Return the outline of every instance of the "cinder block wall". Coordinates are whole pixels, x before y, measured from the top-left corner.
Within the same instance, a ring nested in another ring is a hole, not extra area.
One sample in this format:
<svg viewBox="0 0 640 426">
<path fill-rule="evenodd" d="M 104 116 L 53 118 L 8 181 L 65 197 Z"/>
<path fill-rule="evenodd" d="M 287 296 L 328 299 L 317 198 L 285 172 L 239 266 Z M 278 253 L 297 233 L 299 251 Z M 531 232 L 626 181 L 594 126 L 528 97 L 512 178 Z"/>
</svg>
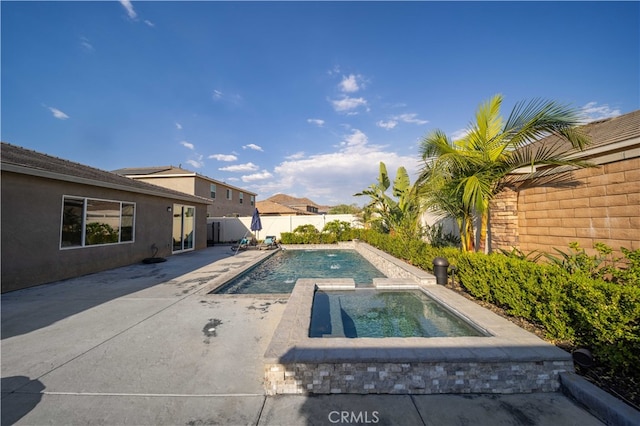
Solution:
<svg viewBox="0 0 640 426">
<path fill-rule="evenodd" d="M 569 188 L 542 187 L 523 190 L 518 193 L 517 208 L 518 226 L 516 240 L 520 249 L 525 252 L 535 250 L 554 253 L 553 247 L 566 251 L 570 242 L 576 241 L 591 254 L 596 251 L 592 249 L 594 242 L 601 242 L 610 246 L 619 253 L 619 248 L 623 247 L 634 250 L 640 248 L 640 158 L 634 158 L 601 165 L 600 167 L 580 170 L 574 173 L 579 185 Z M 501 229 L 493 227 L 493 241 L 501 237 Z M 500 215 L 500 209 L 494 209 L 496 215 Z"/>
</svg>

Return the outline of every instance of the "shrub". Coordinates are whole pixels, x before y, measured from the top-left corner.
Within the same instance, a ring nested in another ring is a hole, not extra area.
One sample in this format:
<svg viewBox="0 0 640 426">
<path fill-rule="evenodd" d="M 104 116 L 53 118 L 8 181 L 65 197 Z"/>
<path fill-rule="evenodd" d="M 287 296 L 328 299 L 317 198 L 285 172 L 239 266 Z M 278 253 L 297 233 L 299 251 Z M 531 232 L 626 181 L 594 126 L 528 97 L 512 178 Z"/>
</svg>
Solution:
<svg viewBox="0 0 640 426">
<path fill-rule="evenodd" d="M 601 280 L 594 280 L 583 274 L 576 274 L 570 278 L 567 295 L 573 316 L 573 320 L 576 331 L 576 339 L 579 344 L 590 348 L 599 359 L 626 373 L 640 375 L 640 288 L 632 286 L 622 286 Z"/>
<path fill-rule="evenodd" d="M 620 249 L 624 256 L 623 258 L 618 258 L 614 257 L 612 248 L 602 243 L 595 243 L 594 248 L 598 253 L 594 255 L 588 255 L 584 249 L 576 242 L 569 243 L 570 251 L 566 252 L 556 249 L 554 250 L 561 256 L 556 256 L 548 254 L 545 255 L 550 262 L 566 270 L 571 273 L 580 272 L 587 274 L 592 278 L 599 279 L 620 284 L 640 286 L 640 249 L 633 251 L 623 247 Z"/>
<path fill-rule="evenodd" d="M 322 231 L 323 234 L 330 234 L 334 236 L 336 241 L 348 241 L 353 239 L 353 234 L 350 222 L 335 220 L 326 223 Z"/>
<path fill-rule="evenodd" d="M 445 233 L 443 229 L 442 223 L 431 226 L 426 225 L 425 234 L 431 246 L 438 247 L 454 247 L 459 248 L 461 245 L 461 241 L 460 237 L 451 233 Z"/>
<path fill-rule="evenodd" d="M 333 221 L 326 224 L 322 233 L 311 224 L 301 225 L 295 228 L 294 231 L 289 233 L 285 232 L 280 234 L 280 242 L 284 244 L 334 244 L 340 241 L 348 241 L 354 239 L 354 231 L 348 222 Z"/>
<path fill-rule="evenodd" d="M 638 376 L 640 372 L 640 287 L 638 280 L 640 273 L 640 251 L 621 250 L 625 256 L 626 268 L 616 268 L 617 259 L 606 258 L 601 261 L 586 258 L 586 254 L 577 246 L 573 246 L 574 253 L 567 256 L 568 262 L 551 264 L 538 264 L 529 260 L 530 256 L 515 252 L 508 256 L 497 254 L 467 253 L 453 248 L 435 248 L 419 240 L 407 243 L 392 235 L 368 231 L 360 231 L 359 237 L 375 247 L 423 269 L 431 271 L 433 258 L 441 256 L 457 267 L 457 275 L 462 286 L 473 296 L 501 307 L 509 314 L 523 318 L 544 328 L 547 338 L 553 341 L 561 341 L 575 347 L 588 347 L 601 364 L 619 375 L 632 374 Z M 609 256 L 605 246 L 600 245 L 600 256 Z"/>
</svg>

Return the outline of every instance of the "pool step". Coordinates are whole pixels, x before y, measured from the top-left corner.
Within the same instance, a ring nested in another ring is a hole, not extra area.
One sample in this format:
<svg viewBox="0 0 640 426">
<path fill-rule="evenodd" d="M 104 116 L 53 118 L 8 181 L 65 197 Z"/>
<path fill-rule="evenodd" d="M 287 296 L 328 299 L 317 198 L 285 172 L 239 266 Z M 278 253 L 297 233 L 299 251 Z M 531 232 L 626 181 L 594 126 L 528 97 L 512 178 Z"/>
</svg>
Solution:
<svg viewBox="0 0 640 426">
<path fill-rule="evenodd" d="M 339 303 L 339 298 L 329 298 L 329 305 L 330 313 L 331 327 L 332 333 L 322 337 L 346 337 L 344 333 L 344 326 L 342 318 L 341 311 Z"/>
</svg>

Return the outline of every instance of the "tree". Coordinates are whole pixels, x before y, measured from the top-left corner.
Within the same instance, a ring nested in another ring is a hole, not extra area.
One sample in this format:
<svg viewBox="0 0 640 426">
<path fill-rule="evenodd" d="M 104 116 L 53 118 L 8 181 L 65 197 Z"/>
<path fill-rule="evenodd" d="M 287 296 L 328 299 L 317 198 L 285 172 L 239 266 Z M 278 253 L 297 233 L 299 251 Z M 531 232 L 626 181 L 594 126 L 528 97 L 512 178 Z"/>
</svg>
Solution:
<svg viewBox="0 0 640 426">
<path fill-rule="evenodd" d="M 416 184 L 426 207 L 448 214 L 456 218 L 460 226 L 464 250 L 473 250 L 473 214 L 482 218 L 478 229 L 480 241 L 484 241 L 488 224 L 490 201 L 508 184 L 516 184 L 511 174 L 517 170 L 527 174 L 530 183 L 537 180 L 545 182 L 567 178 L 565 173 L 549 175 L 549 167 L 566 166 L 573 168 L 591 166 L 586 162 L 570 159 L 569 155 L 583 149 L 590 141 L 577 127 L 581 122 L 579 111 L 552 101 L 538 100 L 518 103 L 505 122 L 500 114 L 502 95 L 496 95 L 488 101 L 480 105 L 466 135 L 453 142 L 443 131 L 435 130 L 421 142 L 421 155 L 425 163 Z M 554 135 L 553 141 L 539 142 L 543 137 Z M 485 248 L 490 251 L 490 243 Z"/>
<path fill-rule="evenodd" d="M 330 208 L 327 213 L 330 214 L 355 214 L 360 213 L 362 209 L 358 207 L 355 203 L 350 205 L 345 204 L 341 204 Z"/>
<path fill-rule="evenodd" d="M 392 189 L 392 194 L 395 199 L 386 194 L 387 189 L 392 185 L 384 162 L 380 162 L 378 182 L 369 186 L 370 187 L 354 196 L 370 196 L 370 202 L 364 206 L 363 217 L 367 218 L 366 223 L 384 233 L 398 233 L 403 236 L 414 237 L 420 233 L 419 218 L 419 210 L 416 195 L 412 186 L 406 169 L 402 166 L 398 168 Z"/>
</svg>

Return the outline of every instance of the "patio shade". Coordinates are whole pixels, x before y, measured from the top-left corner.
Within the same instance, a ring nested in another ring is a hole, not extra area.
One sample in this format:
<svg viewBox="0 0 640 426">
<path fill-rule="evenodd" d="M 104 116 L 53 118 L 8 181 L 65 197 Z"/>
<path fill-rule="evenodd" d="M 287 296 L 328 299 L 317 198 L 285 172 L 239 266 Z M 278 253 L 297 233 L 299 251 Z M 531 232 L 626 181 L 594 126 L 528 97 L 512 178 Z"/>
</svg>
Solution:
<svg viewBox="0 0 640 426">
<path fill-rule="evenodd" d="M 258 231 L 262 229 L 262 226 L 260 217 L 258 209 L 256 208 L 253 214 L 250 227 L 251 231 Z"/>
</svg>

